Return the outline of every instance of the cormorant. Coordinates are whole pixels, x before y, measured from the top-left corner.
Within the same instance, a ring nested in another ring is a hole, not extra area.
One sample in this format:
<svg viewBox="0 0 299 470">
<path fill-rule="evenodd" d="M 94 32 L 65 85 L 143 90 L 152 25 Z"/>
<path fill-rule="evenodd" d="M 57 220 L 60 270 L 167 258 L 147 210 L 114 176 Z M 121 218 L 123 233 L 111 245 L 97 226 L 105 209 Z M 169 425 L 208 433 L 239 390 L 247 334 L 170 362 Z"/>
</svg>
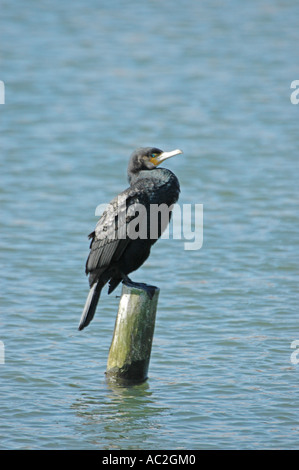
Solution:
<svg viewBox="0 0 299 470">
<path fill-rule="evenodd" d="M 89 277 L 90 290 L 82 314 L 79 325 L 79 330 L 85 328 L 90 322 L 94 316 L 102 288 L 109 281 L 108 295 L 116 288 L 121 281 L 133 284 L 127 275 L 139 268 L 146 260 L 150 253 L 151 246 L 155 243 L 167 226 L 170 220 L 172 207 L 178 200 L 180 189 L 178 178 L 170 170 L 163 168 L 157 168 L 162 162 L 171 157 L 183 153 L 179 149 L 169 152 L 164 152 L 160 149 L 147 147 L 135 150 L 130 158 L 128 168 L 128 179 L 130 186 L 111 201 L 99 220 L 94 231 L 88 236 L 91 240 L 90 251 L 86 264 L 86 273 Z M 159 207 L 162 203 L 168 210 L 166 218 L 160 211 L 160 217 L 154 221 L 151 216 L 151 207 Z"/>
</svg>

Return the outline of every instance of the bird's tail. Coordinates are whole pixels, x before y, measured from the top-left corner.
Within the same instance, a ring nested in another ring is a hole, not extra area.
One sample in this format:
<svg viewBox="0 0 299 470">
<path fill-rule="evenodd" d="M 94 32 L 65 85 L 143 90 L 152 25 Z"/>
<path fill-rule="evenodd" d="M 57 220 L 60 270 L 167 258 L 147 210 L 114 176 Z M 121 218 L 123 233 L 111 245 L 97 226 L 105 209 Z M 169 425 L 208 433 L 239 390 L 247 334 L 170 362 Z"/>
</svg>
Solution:
<svg viewBox="0 0 299 470">
<path fill-rule="evenodd" d="M 90 323 L 94 316 L 103 285 L 99 280 L 98 282 L 94 283 L 89 292 L 83 311 L 80 320 L 78 330 L 82 330 Z"/>
</svg>

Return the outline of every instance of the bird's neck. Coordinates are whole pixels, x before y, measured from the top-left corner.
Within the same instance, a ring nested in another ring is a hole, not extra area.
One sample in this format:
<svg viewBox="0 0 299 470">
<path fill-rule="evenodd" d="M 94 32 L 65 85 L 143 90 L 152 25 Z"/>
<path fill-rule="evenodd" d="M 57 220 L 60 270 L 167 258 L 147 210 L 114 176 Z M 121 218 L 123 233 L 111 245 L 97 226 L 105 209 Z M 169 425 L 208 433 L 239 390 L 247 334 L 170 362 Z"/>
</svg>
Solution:
<svg viewBox="0 0 299 470">
<path fill-rule="evenodd" d="M 156 168 L 152 170 L 142 170 L 136 173 L 130 172 L 128 172 L 128 179 L 129 183 L 131 186 L 138 182 L 139 181 L 146 179 L 150 179 L 154 180 L 158 182 L 161 181 L 161 183 L 165 183 L 173 174 L 171 171 L 165 168 Z"/>
</svg>

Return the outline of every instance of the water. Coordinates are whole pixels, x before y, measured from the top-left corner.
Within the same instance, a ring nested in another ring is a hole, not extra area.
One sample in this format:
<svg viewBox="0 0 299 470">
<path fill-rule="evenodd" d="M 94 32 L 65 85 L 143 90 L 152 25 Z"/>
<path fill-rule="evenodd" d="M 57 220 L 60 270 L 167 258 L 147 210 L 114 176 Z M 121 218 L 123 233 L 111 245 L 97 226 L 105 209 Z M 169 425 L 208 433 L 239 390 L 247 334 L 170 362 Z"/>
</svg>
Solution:
<svg viewBox="0 0 299 470">
<path fill-rule="evenodd" d="M 290 83 L 299 78 L 296 58 L 298 3 L 294 0 L 176 2 L 65 1 L 13 2 L 3 0 L 1 11 L 1 78 L 5 85 L 5 105 L 1 105 L 1 309 L 0 338 L 5 348 L 5 364 L 1 364 L 0 445 L 2 449 L 223 449 L 298 448 L 298 369 L 291 343 L 298 338 L 298 107 L 290 102 Z M 96 205 L 108 201 L 126 186 L 126 164 L 131 151 L 139 146 L 154 145 L 166 150 L 182 148 L 185 154 L 166 163 L 178 175 L 182 187 L 180 203 L 204 204 L 204 242 L 201 251 L 185 251 L 183 240 L 161 240 L 154 248 L 150 259 L 135 275 L 133 279 L 157 285 L 161 288 L 148 382 L 130 389 L 108 386 L 104 374 L 119 299 L 104 292 L 95 319 L 87 329 L 78 333 L 77 326 L 88 289 L 83 267 L 88 253 L 87 234 L 94 229 Z"/>
</svg>

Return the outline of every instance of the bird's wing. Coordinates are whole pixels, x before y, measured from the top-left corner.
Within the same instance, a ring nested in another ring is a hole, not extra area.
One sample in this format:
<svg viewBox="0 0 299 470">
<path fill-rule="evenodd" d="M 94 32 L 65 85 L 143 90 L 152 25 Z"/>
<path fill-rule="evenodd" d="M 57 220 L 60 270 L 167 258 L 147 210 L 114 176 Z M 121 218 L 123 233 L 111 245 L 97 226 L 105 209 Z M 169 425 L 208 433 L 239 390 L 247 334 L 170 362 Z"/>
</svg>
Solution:
<svg viewBox="0 0 299 470">
<path fill-rule="evenodd" d="M 127 231 L 127 224 L 136 217 L 135 208 L 140 202 L 140 191 L 138 187 L 133 188 L 129 188 L 121 193 L 109 203 L 98 222 L 94 231 L 88 236 L 91 238 L 90 251 L 86 264 L 86 274 L 95 270 L 100 271 L 105 270 L 113 262 L 118 261 L 130 241 Z"/>
</svg>

